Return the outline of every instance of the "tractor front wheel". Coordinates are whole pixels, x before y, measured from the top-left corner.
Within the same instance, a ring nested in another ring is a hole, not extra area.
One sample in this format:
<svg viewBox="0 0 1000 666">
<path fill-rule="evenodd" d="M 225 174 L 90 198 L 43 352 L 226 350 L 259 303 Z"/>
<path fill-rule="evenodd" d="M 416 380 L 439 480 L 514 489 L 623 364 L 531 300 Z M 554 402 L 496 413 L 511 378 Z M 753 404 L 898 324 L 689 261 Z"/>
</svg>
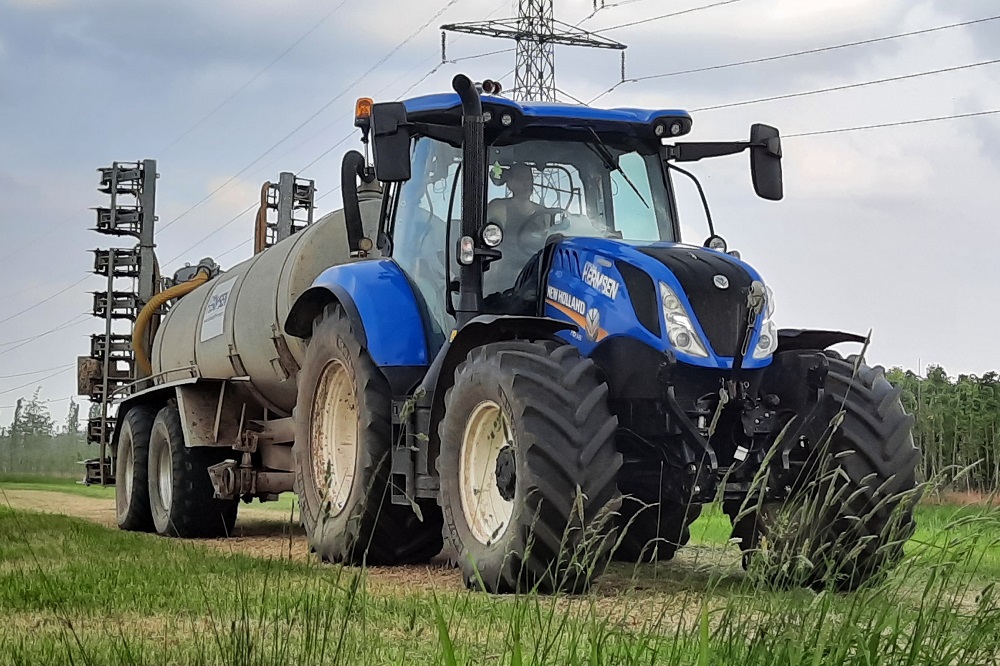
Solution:
<svg viewBox="0 0 1000 666">
<path fill-rule="evenodd" d="M 829 367 L 824 386 L 827 400 L 831 400 L 834 414 L 823 441 L 811 443 L 803 474 L 791 490 L 791 496 L 785 503 L 763 502 L 758 506 L 741 506 L 739 502 L 726 503 L 725 509 L 733 522 L 733 535 L 744 550 L 744 567 L 758 566 L 762 576 L 774 584 L 853 590 L 900 560 L 904 543 L 916 529 L 912 510 L 918 498 L 916 471 L 921 452 L 914 446 L 911 433 L 914 418 L 903 410 L 899 391 L 886 380 L 883 369 L 869 367 L 856 357 L 843 359 L 833 352 L 827 352 Z M 764 387 L 781 395 L 785 386 Z M 819 352 L 797 352 L 814 356 Z"/>
<path fill-rule="evenodd" d="M 616 482 L 622 459 L 615 446 L 616 420 L 607 406 L 608 389 L 591 360 L 582 358 L 573 346 L 551 342 L 514 341 L 489 344 L 473 350 L 455 372 L 455 383 L 445 396 L 445 414 L 439 425 L 440 454 L 437 460 L 445 536 L 455 550 L 467 586 L 497 593 L 535 590 L 579 592 L 603 571 L 614 540 L 616 512 L 621 502 Z"/>
</svg>

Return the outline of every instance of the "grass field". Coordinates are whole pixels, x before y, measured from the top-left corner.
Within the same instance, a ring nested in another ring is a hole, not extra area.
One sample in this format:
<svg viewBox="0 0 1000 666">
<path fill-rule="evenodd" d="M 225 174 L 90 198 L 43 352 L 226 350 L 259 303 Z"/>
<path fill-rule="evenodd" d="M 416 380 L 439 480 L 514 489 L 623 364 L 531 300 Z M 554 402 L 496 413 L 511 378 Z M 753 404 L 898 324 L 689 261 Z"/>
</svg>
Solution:
<svg viewBox="0 0 1000 666">
<path fill-rule="evenodd" d="M 208 550 L 204 545 L 108 529 L 79 519 L 0 507 L 0 663 L 23 664 L 321 664 L 456 664 L 469 663 L 530 664 L 1000 664 L 1000 607 L 994 585 L 1000 578 L 1000 511 L 977 507 L 920 506 L 918 528 L 902 565 L 883 581 L 851 594 L 769 589 L 741 572 L 735 547 L 728 543 L 728 520 L 716 509 L 708 509 L 692 530 L 692 542 L 673 562 L 639 566 L 613 565 L 593 591 L 581 597 L 493 596 L 463 591 L 457 574 L 446 568 L 414 567 L 366 570 Z M 45 489 L 95 497 L 111 491 L 44 480 L 6 477 L 0 489 Z"/>
</svg>

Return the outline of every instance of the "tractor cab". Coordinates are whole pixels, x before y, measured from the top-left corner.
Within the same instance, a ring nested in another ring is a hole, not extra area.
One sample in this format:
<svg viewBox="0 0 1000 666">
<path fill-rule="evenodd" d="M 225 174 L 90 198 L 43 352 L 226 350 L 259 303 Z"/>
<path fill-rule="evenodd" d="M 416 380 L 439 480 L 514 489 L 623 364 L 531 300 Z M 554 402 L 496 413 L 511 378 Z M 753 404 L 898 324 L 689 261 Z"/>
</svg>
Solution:
<svg viewBox="0 0 1000 666">
<path fill-rule="evenodd" d="M 485 172 L 485 217 L 478 241 L 491 253 L 484 262 L 482 282 L 485 313 L 534 315 L 537 308 L 539 268 L 546 243 L 561 237 L 607 238 L 632 242 L 675 241 L 679 238 L 676 217 L 655 131 L 684 133 L 691 120 L 679 110 L 654 113 L 623 111 L 592 113 L 593 119 L 579 119 L 581 108 L 554 104 L 521 106 L 506 99 L 486 97 L 484 101 L 485 161 L 476 167 Z M 413 138 L 411 177 L 393 192 L 395 204 L 385 241 L 392 246 L 392 256 L 407 271 L 426 303 L 437 331 L 452 330 L 455 317 L 443 286 L 459 275 L 461 257 L 456 245 L 461 236 L 463 149 L 454 132 L 462 116 L 448 116 L 459 108 L 458 95 L 435 95 L 406 102 L 407 116 L 423 130 Z"/>
<path fill-rule="evenodd" d="M 431 95 L 371 107 L 370 122 L 361 122 L 364 131 L 374 133 L 375 175 L 388 184 L 377 247 L 404 270 L 424 304 L 428 336 L 438 348 L 452 330 L 477 314 L 545 315 L 545 277 L 556 241 L 573 238 L 606 239 L 633 246 L 680 242 L 680 229 L 667 159 L 683 159 L 675 146 L 665 147 L 664 139 L 681 137 L 691 131 L 691 117 L 683 110 L 602 109 L 553 103 L 519 103 L 499 96 L 479 95 L 480 115 L 470 118 L 463 108 L 461 95 L 452 93 Z M 780 193 L 780 161 L 772 159 L 773 169 L 761 169 L 759 187 Z M 746 150 L 751 144 L 742 142 L 729 144 L 685 144 L 694 147 L 714 146 L 717 155 Z M 469 175 L 483 190 L 482 196 L 464 196 Z M 462 266 L 472 267 L 478 275 L 463 278 Z M 475 173 L 463 175 L 464 164 L 476 163 Z M 780 157 L 780 146 L 773 144 L 765 147 Z M 461 316 L 462 302 L 475 308 Z M 688 150 L 689 160 L 703 156 Z"/>
</svg>

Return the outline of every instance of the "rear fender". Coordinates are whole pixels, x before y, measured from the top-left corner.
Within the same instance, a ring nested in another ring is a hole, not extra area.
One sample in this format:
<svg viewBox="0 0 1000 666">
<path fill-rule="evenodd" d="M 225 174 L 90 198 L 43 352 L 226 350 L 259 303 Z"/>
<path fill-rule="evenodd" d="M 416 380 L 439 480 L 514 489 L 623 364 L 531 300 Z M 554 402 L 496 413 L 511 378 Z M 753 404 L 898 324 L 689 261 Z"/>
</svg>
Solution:
<svg viewBox="0 0 1000 666">
<path fill-rule="evenodd" d="M 351 321 L 354 332 L 362 346 L 366 348 L 376 365 L 382 368 L 389 366 L 426 366 L 430 364 L 428 344 L 419 304 L 407 277 L 394 261 L 385 259 L 364 261 L 332 267 L 323 272 L 297 300 L 291 309 L 284 325 L 286 334 L 305 339 L 311 336 L 313 322 L 326 306 L 333 303 L 341 305 Z"/>
</svg>

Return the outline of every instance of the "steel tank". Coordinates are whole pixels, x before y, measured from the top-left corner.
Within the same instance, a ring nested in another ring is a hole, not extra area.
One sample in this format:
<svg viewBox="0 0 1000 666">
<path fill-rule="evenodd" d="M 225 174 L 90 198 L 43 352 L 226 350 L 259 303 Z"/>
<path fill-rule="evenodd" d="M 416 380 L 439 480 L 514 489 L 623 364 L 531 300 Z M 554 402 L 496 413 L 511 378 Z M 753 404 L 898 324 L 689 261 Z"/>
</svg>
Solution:
<svg viewBox="0 0 1000 666">
<path fill-rule="evenodd" d="M 290 415 L 296 399 L 295 374 L 302 362 L 305 347 L 301 340 L 283 333 L 284 320 L 296 300 L 325 268 L 351 261 L 343 211 L 336 211 L 323 217 L 305 229 L 213 278 L 175 303 L 161 322 L 151 346 L 153 374 L 196 367 L 200 377 L 211 379 L 243 379 L 256 399 L 274 413 Z M 374 239 L 380 208 L 380 195 L 363 191 L 359 196 L 365 235 Z"/>
</svg>

